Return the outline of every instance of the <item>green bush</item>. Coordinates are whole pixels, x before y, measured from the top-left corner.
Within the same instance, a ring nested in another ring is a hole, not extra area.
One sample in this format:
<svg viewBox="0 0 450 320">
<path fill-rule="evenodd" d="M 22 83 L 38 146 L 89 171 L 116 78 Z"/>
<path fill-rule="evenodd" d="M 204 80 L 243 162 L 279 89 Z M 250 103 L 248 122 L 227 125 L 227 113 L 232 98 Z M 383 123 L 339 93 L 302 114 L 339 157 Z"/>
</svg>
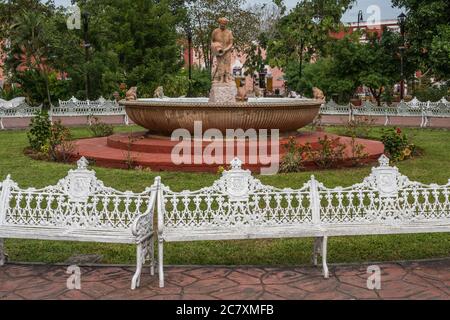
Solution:
<svg viewBox="0 0 450 320">
<path fill-rule="evenodd" d="M 103 137 L 112 135 L 114 133 L 114 129 L 112 125 L 101 122 L 97 117 L 94 117 L 94 122 L 90 125 L 89 129 L 93 136 L 96 137 Z"/>
<path fill-rule="evenodd" d="M 166 75 L 162 81 L 162 85 L 164 90 L 164 94 L 169 97 L 174 97 L 187 96 L 189 93 L 189 84 L 188 69 L 182 69 L 178 74 L 174 75 Z M 209 95 L 210 85 L 210 76 L 208 71 L 197 68 L 192 69 L 191 89 L 190 96 L 193 97 L 205 97 Z"/>
<path fill-rule="evenodd" d="M 48 114 L 45 110 L 41 112 L 37 112 L 35 116 L 31 120 L 29 133 L 28 131 L 27 135 L 30 145 L 33 150 L 40 152 L 45 145 L 46 145 L 51 134 L 51 129 L 52 125 L 49 118 Z"/>
<path fill-rule="evenodd" d="M 355 116 L 354 119 L 348 121 L 344 128 L 345 128 L 344 133 L 344 135 L 352 137 L 363 138 L 367 138 L 370 134 L 372 126 L 374 122 L 374 119 L 370 117 L 366 116 Z"/>
<path fill-rule="evenodd" d="M 9 100 L 13 99 L 17 97 L 22 97 L 24 96 L 23 92 L 20 87 L 15 86 L 13 87 L 6 85 L 5 84 L 4 88 L 0 88 L 0 98 L 5 100 Z"/>
<path fill-rule="evenodd" d="M 419 87 L 414 93 L 418 100 L 423 101 L 431 101 L 433 102 L 438 101 L 443 97 L 448 97 L 450 88 L 447 86 L 441 86 L 440 88 L 436 87 L 429 86 L 427 87 Z"/>
<path fill-rule="evenodd" d="M 324 138 L 318 138 L 319 148 L 314 151 L 310 146 L 306 154 L 307 159 L 312 160 L 318 167 L 323 169 L 337 167 L 338 164 L 342 162 L 344 158 L 345 144 L 341 143 L 339 137 L 335 138 L 331 138 L 326 135 L 325 134 Z"/>
<path fill-rule="evenodd" d="M 295 138 L 290 136 L 287 144 L 283 145 L 287 152 L 282 159 L 280 163 L 280 167 L 279 171 L 282 173 L 298 172 L 304 169 L 302 153 L 303 153 L 303 147 L 297 145 Z"/>
<path fill-rule="evenodd" d="M 52 124 L 50 131 L 50 136 L 46 145 L 45 148 L 48 153 L 51 160 L 56 161 L 69 162 L 71 152 L 74 150 L 74 146 L 71 140 L 72 136 L 70 130 L 62 124 L 60 120 Z"/>
<path fill-rule="evenodd" d="M 407 158 L 411 157 L 415 150 L 415 146 L 409 142 L 408 138 L 405 133 L 402 133 L 401 128 L 393 128 L 383 129 L 381 139 L 385 147 L 385 151 L 389 156 L 392 162 L 401 161 Z"/>
</svg>

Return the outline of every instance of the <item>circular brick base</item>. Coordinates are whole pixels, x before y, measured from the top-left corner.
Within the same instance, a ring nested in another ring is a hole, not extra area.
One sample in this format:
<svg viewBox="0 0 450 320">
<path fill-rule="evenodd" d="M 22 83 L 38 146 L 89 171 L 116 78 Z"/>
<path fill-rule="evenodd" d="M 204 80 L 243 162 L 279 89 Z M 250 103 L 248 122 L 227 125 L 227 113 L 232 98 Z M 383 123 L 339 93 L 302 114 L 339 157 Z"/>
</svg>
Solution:
<svg viewBox="0 0 450 320">
<path fill-rule="evenodd" d="M 189 146 L 186 150 L 191 150 L 187 157 L 191 159 L 190 163 L 175 164 L 172 156 L 175 146 L 180 144 L 179 140 L 173 141 L 168 137 L 147 135 L 143 132 L 130 135 L 125 133 L 121 134 L 115 134 L 109 137 L 100 138 L 82 139 L 75 142 L 76 149 L 73 155 L 75 159 L 84 156 L 99 166 L 118 168 L 143 167 L 148 167 L 156 171 L 160 170 L 210 172 L 216 172 L 220 166 L 227 166 L 233 157 L 238 156 L 244 163 L 244 167 L 258 173 L 261 168 L 268 167 L 267 160 L 261 160 L 260 153 L 262 149 L 256 140 L 215 140 L 221 147 L 215 150 L 221 152 L 224 157 L 219 157 L 219 161 L 208 165 L 201 157 L 210 145 L 210 141 L 191 140 Z M 338 137 L 340 142 L 347 146 L 344 152 L 345 158 L 339 166 L 352 166 L 351 138 L 322 132 L 303 132 L 291 137 L 296 141 L 297 145 L 304 145 L 308 142 L 315 151 L 319 148 L 319 138 L 323 139 L 326 136 L 333 139 Z M 287 152 L 285 146 L 288 142 L 290 137 L 284 136 L 272 142 L 270 137 L 267 138 L 267 156 L 279 162 Z M 384 151 L 384 145 L 378 141 L 363 139 L 356 139 L 356 143 L 364 145 L 364 151 L 369 155 L 365 162 L 371 162 L 377 159 Z M 307 168 L 315 168 L 315 163 L 304 163 Z M 256 157 L 250 158 L 251 151 L 256 152 Z M 245 156 L 238 150 L 244 150 Z M 176 154 L 185 155 L 182 151 Z M 234 149 L 234 153 L 228 151 Z"/>
</svg>

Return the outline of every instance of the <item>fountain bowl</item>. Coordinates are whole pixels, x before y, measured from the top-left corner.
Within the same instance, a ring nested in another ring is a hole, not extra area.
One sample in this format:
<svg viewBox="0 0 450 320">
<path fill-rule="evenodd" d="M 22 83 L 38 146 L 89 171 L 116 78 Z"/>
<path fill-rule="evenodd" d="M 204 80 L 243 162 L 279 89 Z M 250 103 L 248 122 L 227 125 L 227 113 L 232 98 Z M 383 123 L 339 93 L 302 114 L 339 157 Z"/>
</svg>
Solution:
<svg viewBox="0 0 450 320">
<path fill-rule="evenodd" d="M 140 99 L 129 101 L 123 100 L 118 103 L 125 107 L 128 117 L 135 123 L 147 129 L 149 133 L 170 136 L 174 130 L 181 128 L 186 129 L 192 134 L 194 133 L 194 121 L 201 121 L 203 132 L 209 129 L 217 129 L 225 135 L 227 129 L 241 129 L 245 130 L 252 129 L 277 129 L 281 132 L 290 132 L 295 131 L 311 123 L 318 113 L 323 100 L 283 98 L 249 98 L 248 102 L 216 103 L 208 102 L 208 98 L 153 98 L 149 99 Z"/>
</svg>

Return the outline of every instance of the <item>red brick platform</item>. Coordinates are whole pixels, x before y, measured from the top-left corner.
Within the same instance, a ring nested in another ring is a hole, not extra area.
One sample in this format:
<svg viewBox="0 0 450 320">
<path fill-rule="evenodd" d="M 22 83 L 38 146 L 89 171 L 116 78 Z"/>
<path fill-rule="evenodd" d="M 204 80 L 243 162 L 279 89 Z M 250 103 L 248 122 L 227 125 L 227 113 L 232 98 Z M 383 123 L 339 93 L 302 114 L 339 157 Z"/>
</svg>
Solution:
<svg viewBox="0 0 450 320">
<path fill-rule="evenodd" d="M 315 299 L 450 299 L 450 259 L 443 260 L 379 264 L 381 271 L 381 290 L 371 290 L 367 288 L 367 265 L 331 266 L 331 277 L 324 280 L 319 269 L 311 267 L 288 268 L 262 267 L 168 267 L 166 271 L 166 288 L 159 288 L 157 276 L 151 277 L 146 269 L 142 277 L 141 287 L 133 291 L 129 286 L 134 271 L 133 267 L 108 266 L 81 267 L 81 290 L 68 290 L 66 284 L 69 276 L 66 272 L 67 266 L 8 264 L 0 268 L 0 299 L 152 299 L 188 300 L 221 299 L 240 300 Z"/>
<path fill-rule="evenodd" d="M 226 157 L 228 149 L 226 139 L 222 144 L 223 162 L 214 164 L 198 163 L 193 163 L 195 151 L 193 140 L 189 146 L 192 163 L 175 164 L 171 156 L 172 151 L 179 141 L 171 141 L 170 137 L 152 136 L 146 136 L 144 132 L 131 134 L 116 134 L 109 137 L 99 138 L 83 139 L 76 141 L 76 150 L 73 157 L 77 159 L 82 156 L 95 161 L 96 165 L 107 167 L 126 168 L 139 166 L 148 167 L 154 170 L 191 171 L 216 172 L 220 166 L 224 166 L 228 164 Z M 345 159 L 341 166 L 350 166 L 352 154 L 350 144 L 352 138 L 339 136 L 322 132 L 304 132 L 294 137 L 298 145 L 304 145 L 308 143 L 315 149 L 319 148 L 318 139 L 327 136 L 331 138 L 340 138 L 340 142 L 346 145 L 345 153 Z M 260 162 L 258 157 L 257 163 L 248 161 L 249 150 L 260 148 L 257 141 L 241 141 L 231 142 L 234 149 L 233 155 L 239 155 L 237 148 L 241 147 L 245 149 L 244 167 L 258 173 L 260 168 L 269 166 Z M 382 143 L 378 141 L 357 138 L 355 143 L 364 145 L 364 151 L 369 155 L 367 162 L 375 161 L 385 151 Z M 280 161 L 286 152 L 284 145 L 288 143 L 289 137 L 282 137 L 278 143 L 272 144 L 268 138 L 267 155 L 279 155 Z M 202 153 L 211 142 L 198 142 Z M 310 162 L 305 165 L 314 168 L 314 164 Z"/>
</svg>

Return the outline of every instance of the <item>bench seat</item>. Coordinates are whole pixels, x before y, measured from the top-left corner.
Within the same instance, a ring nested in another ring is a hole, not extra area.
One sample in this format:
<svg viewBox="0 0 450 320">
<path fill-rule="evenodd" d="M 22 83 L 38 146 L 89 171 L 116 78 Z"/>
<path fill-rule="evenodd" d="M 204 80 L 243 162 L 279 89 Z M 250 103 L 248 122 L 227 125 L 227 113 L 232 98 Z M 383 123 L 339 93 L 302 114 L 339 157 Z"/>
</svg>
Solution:
<svg viewBox="0 0 450 320">
<path fill-rule="evenodd" d="M 197 229 L 183 231 L 181 230 L 164 230 L 164 240 L 172 242 L 182 241 L 213 240 L 232 240 L 255 239 L 285 238 L 308 237 L 322 237 L 326 230 L 319 226 L 307 225 L 292 225 L 290 226 L 278 226 L 256 227 L 250 227 L 235 229 L 222 229 L 214 228 L 201 230 Z"/>
<path fill-rule="evenodd" d="M 106 230 L 98 230 L 94 229 L 88 230 L 81 229 L 77 230 L 72 230 L 59 227 L 54 227 L 16 226 L 0 226 L 0 238 L 32 239 L 37 240 L 47 240 L 70 241 L 95 242 L 113 243 L 132 244 L 136 244 L 136 237 L 131 233 L 131 229 L 128 233 Z M 152 236 L 153 232 L 149 234 Z"/>
</svg>

